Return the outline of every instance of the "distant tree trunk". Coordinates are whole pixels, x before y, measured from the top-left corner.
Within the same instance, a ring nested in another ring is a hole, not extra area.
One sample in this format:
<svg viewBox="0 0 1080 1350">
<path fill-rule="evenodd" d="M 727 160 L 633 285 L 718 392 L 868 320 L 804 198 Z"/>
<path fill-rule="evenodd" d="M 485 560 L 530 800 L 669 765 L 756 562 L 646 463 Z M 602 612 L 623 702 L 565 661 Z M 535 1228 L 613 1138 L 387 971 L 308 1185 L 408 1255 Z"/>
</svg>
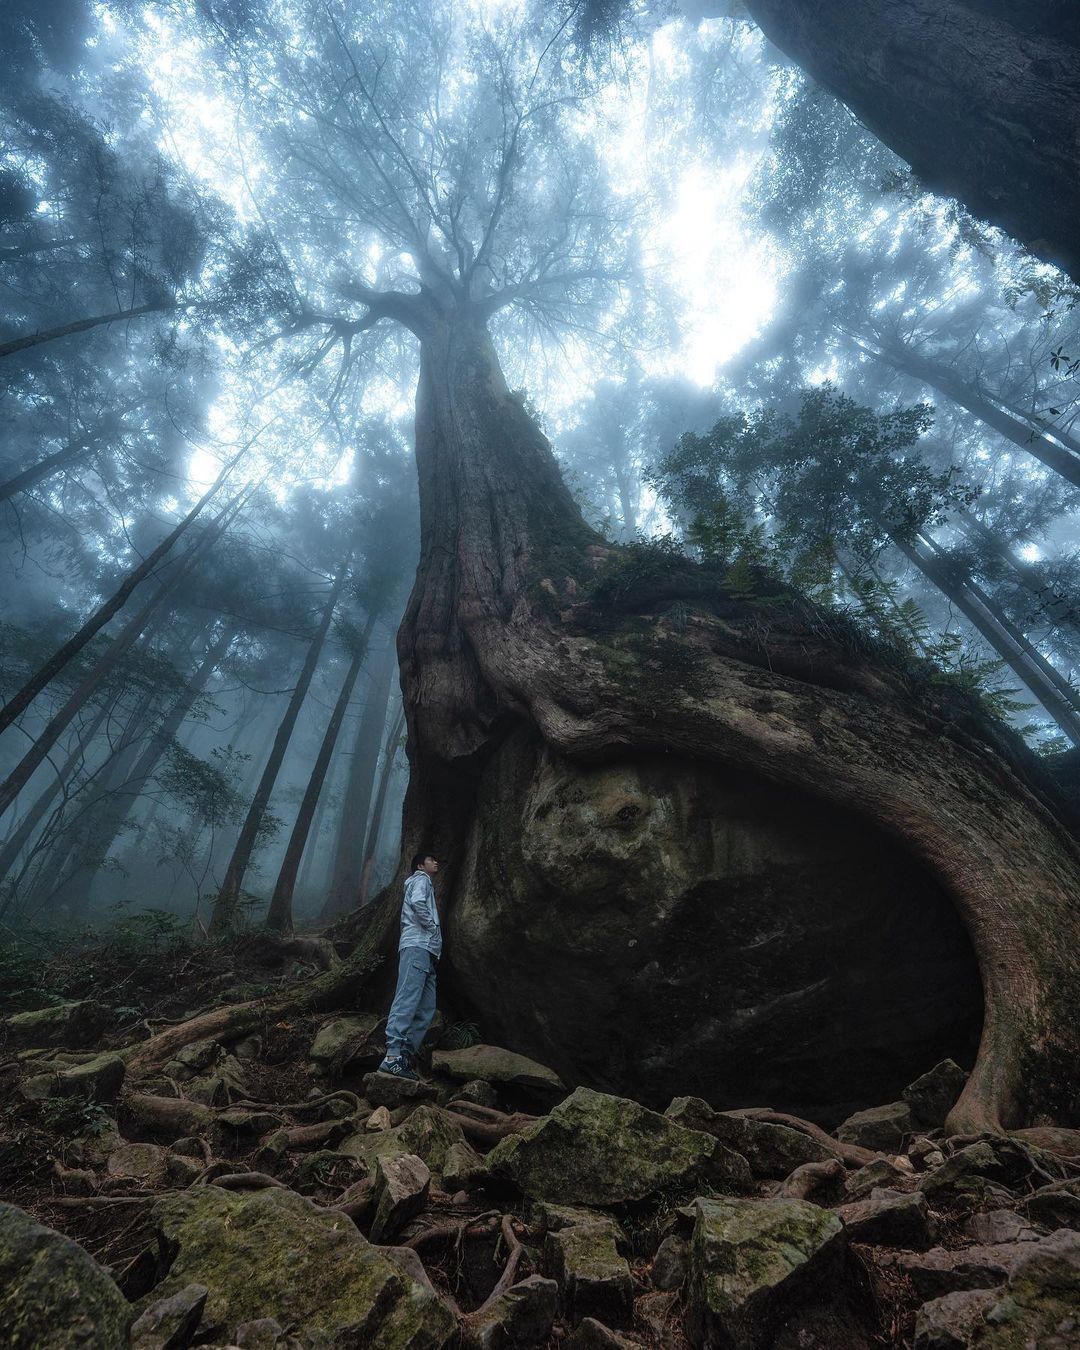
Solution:
<svg viewBox="0 0 1080 1350">
<path fill-rule="evenodd" d="M 80 832 L 92 842 L 92 849 L 84 849 L 82 858 L 54 890 L 53 901 L 57 904 L 70 903 L 88 896 L 96 873 L 107 857 L 158 763 L 199 695 L 205 687 L 236 635 L 237 627 L 233 624 L 223 628 L 207 650 L 197 670 L 139 754 L 138 746 L 146 727 L 140 727 L 138 734 L 127 737 L 112 760 L 107 778 L 99 785 L 96 798 L 88 808 L 89 826 Z"/>
<path fill-rule="evenodd" d="M 393 642 L 388 642 L 384 651 L 376 657 L 370 686 L 352 746 L 351 762 L 338 830 L 330 883 L 326 899 L 319 916 L 319 922 L 326 922 L 354 908 L 357 902 L 364 855 L 364 841 L 385 725 L 392 678 L 396 668 L 397 656 Z"/>
<path fill-rule="evenodd" d="M 1045 431 L 1037 430 L 1018 417 L 998 406 L 979 390 L 963 381 L 946 365 L 936 362 L 907 346 L 881 345 L 866 345 L 856 337 L 856 346 L 867 354 L 890 365 L 896 370 L 936 390 L 1026 453 L 1031 455 L 1076 486 L 1080 486 L 1080 456 L 1051 439 Z"/>
<path fill-rule="evenodd" d="M 153 303 L 79 320 L 26 335 L 0 343 L 0 359 L 35 346 L 99 327 L 148 315 L 175 311 L 178 307 L 174 301 Z"/>
<path fill-rule="evenodd" d="M 30 808 L 19 821 L 0 849 L 0 882 L 10 877 L 24 848 L 28 845 L 55 800 L 63 791 L 66 795 L 69 782 L 75 769 L 85 758 L 87 747 L 91 745 L 110 711 L 110 704 L 106 700 L 91 719 L 89 727 L 77 735 L 75 744 L 69 752 L 50 784 L 41 792 Z M 3 916 L 14 897 L 10 895 L 0 903 L 0 918 Z"/>
<path fill-rule="evenodd" d="M 239 835 L 214 907 L 209 930 L 212 936 L 229 930 L 233 927 L 244 878 L 250 864 L 258 833 L 297 720 L 318 662 L 351 561 L 351 552 L 343 561 L 334 580 L 316 632 L 308 648 L 305 660 L 282 721 L 279 725 L 271 751 Z"/>
<path fill-rule="evenodd" d="M 346 673 L 314 764 L 313 769 L 290 836 L 266 918 L 267 927 L 282 933 L 291 932 L 293 927 L 292 902 L 296 879 L 318 802 L 350 699 L 365 658 L 367 647 L 378 615 L 371 613 L 368 618 Z"/>
<path fill-rule="evenodd" d="M 82 437 L 68 444 L 0 484 L 0 501 L 4 501 L 30 488 L 49 476 L 82 460 L 95 448 L 96 440 L 89 437 Z"/>
<path fill-rule="evenodd" d="M 119 588 L 95 612 L 91 617 L 23 686 L 0 710 L 0 734 L 13 723 L 35 698 L 93 638 L 124 605 L 137 586 L 154 571 L 217 493 L 238 460 L 238 455 L 228 463 L 208 490 L 183 519 L 139 565 L 131 570 Z"/>
<path fill-rule="evenodd" d="M 95 694 L 143 632 L 157 610 L 214 546 L 240 509 L 244 494 L 240 494 L 218 517 L 178 563 L 170 577 L 120 631 L 36 739 L 23 758 L 0 787 L 0 815 L 7 811 L 77 713 Z"/>
<path fill-rule="evenodd" d="M 967 536 L 986 547 L 1010 568 L 1027 591 L 1032 594 L 1049 623 L 1055 626 L 1080 630 L 1080 602 L 1069 597 L 1042 580 L 1036 568 L 1016 555 L 997 534 L 969 512 L 962 510 L 956 513 L 956 519 Z"/>
<path fill-rule="evenodd" d="M 1045 660 L 1005 618 L 984 593 L 978 593 L 970 581 L 959 576 L 956 568 L 939 550 L 935 553 L 929 541 L 923 540 L 920 547 L 895 537 L 893 541 L 908 560 L 963 613 L 996 653 L 1039 701 L 1072 744 L 1080 746 L 1080 721 L 1075 695 L 1071 696 L 1059 684 L 1061 678 Z"/>
<path fill-rule="evenodd" d="M 1080 25 L 1074 5 L 1042 0 L 839 0 L 809 5 L 800 0 L 747 0 L 746 6 L 767 37 L 812 76 L 845 101 L 868 128 L 905 161 L 931 190 L 958 198 L 974 214 L 1002 228 L 1035 253 L 1080 278 L 1080 177 L 1076 172 L 1076 148 L 1080 134 Z"/>
<path fill-rule="evenodd" d="M 398 744 L 404 727 L 405 713 L 403 705 L 393 721 L 386 741 L 383 764 L 371 817 L 364 845 L 358 903 L 362 907 L 367 903 L 370 875 L 376 856 L 389 784 L 397 756 Z"/>
</svg>

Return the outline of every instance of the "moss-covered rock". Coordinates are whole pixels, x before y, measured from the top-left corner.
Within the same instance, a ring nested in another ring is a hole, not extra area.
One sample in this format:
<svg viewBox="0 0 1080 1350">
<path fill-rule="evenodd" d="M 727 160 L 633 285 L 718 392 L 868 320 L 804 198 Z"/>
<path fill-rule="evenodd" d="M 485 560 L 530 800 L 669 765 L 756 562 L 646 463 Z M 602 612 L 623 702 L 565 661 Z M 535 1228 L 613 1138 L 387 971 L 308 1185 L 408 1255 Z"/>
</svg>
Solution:
<svg viewBox="0 0 1080 1350">
<path fill-rule="evenodd" d="M 128 1329 L 133 1311 L 108 1273 L 76 1242 L 42 1225 L 16 1207 L 0 1201 L 0 1345 L 6 1350 L 64 1350 L 124 1350 L 128 1344 Z"/>
<path fill-rule="evenodd" d="M 902 1149 L 906 1137 L 916 1130 L 916 1122 L 911 1109 L 906 1101 L 901 1100 L 870 1108 L 851 1114 L 835 1131 L 836 1139 L 865 1148 L 897 1153 Z"/>
<path fill-rule="evenodd" d="M 361 1067 L 374 1067 L 385 1051 L 385 1041 L 383 1030 L 385 1020 L 376 1014 L 360 1014 L 330 1019 L 319 1028 L 309 1051 L 309 1059 L 317 1072 L 328 1077 L 334 1077 L 347 1065 L 359 1059 Z"/>
<path fill-rule="evenodd" d="M 567 1090 L 560 1077 L 552 1070 L 534 1060 L 498 1046 L 479 1044 L 454 1050 L 436 1050 L 432 1056 L 432 1070 L 461 1081 L 479 1079 L 489 1083 L 519 1087 L 543 1093 L 563 1093 Z"/>
<path fill-rule="evenodd" d="M 152 1303 L 195 1282 L 209 1288 L 204 1323 L 232 1329 L 240 1323 L 268 1316 L 289 1327 L 304 1345 L 360 1345 L 376 1350 L 423 1350 L 444 1345 L 456 1329 L 454 1317 L 430 1292 L 413 1281 L 365 1239 L 345 1216 L 319 1207 L 292 1192 L 275 1188 L 253 1193 L 235 1193 L 211 1186 L 168 1195 L 154 1206 L 153 1217 L 165 1243 L 178 1249 L 166 1280 L 146 1300 Z"/>
<path fill-rule="evenodd" d="M 115 1099 L 123 1082 L 125 1071 L 124 1059 L 116 1052 L 104 1052 L 81 1063 L 49 1072 L 34 1074 L 21 1082 L 20 1091 L 28 1100 L 43 1100 L 47 1097 L 62 1097 L 81 1096 L 89 1100 L 106 1101 Z"/>
<path fill-rule="evenodd" d="M 1054 1347 L 1080 1344 L 1080 1233 L 1062 1230 L 1036 1245 L 1015 1264 L 1004 1293 L 985 1313 L 985 1326 L 977 1331 L 973 1341 L 976 1350 L 1025 1350 L 1032 1345 Z"/>
<path fill-rule="evenodd" d="M 516 1350 L 547 1344 L 557 1310 L 558 1289 L 555 1281 L 534 1274 L 507 1289 L 481 1314 L 472 1319 L 470 1341 L 481 1350 Z"/>
<path fill-rule="evenodd" d="M 0 1043 L 8 1050 L 28 1048 L 63 1047 L 75 1049 L 93 1045 L 99 1038 L 109 1019 L 109 1011 L 93 999 L 66 1002 L 45 1008 L 16 1014 L 0 1020 Z"/>
<path fill-rule="evenodd" d="M 687 1128 L 711 1134 L 745 1157 L 754 1177 L 783 1180 L 797 1167 L 807 1163 L 828 1161 L 836 1154 L 809 1135 L 782 1124 L 755 1120 L 746 1116 L 716 1111 L 700 1098 L 682 1097 L 673 1100 L 665 1112 L 666 1117 Z"/>
<path fill-rule="evenodd" d="M 644 1199 L 666 1190 L 689 1192 L 700 1183 L 728 1190 L 751 1182 L 745 1160 L 710 1135 L 688 1130 L 632 1101 L 580 1087 L 551 1111 L 521 1132 L 503 1139 L 487 1157 L 487 1166 L 493 1175 L 510 1181 L 529 1198 L 559 1203 L 609 1206 Z"/>
<path fill-rule="evenodd" d="M 595 1215 L 581 1222 L 549 1231 L 544 1244 L 544 1271 L 558 1282 L 565 1317 L 574 1326 L 586 1316 L 593 1316 L 606 1324 L 617 1327 L 628 1326 L 632 1320 L 634 1287 L 628 1264 L 617 1250 L 617 1227 L 611 1219 Z"/>
<path fill-rule="evenodd" d="M 466 1143 L 461 1128 L 448 1113 L 435 1106 L 424 1105 L 413 1111 L 402 1123 L 387 1130 L 372 1132 L 361 1130 L 343 1140 L 338 1146 L 338 1152 L 359 1160 L 370 1170 L 376 1158 L 417 1154 L 433 1173 L 441 1175 L 451 1146 Z"/>
<path fill-rule="evenodd" d="M 694 1203 L 695 1221 L 691 1238 L 686 1291 L 686 1332 L 693 1346 L 737 1346 L 741 1350 L 762 1350 L 773 1345 L 775 1330 L 805 1301 L 811 1301 L 819 1288 L 834 1281 L 839 1285 L 844 1246 L 842 1223 L 834 1214 L 799 1199 L 755 1201 L 698 1198 Z"/>
<path fill-rule="evenodd" d="M 945 1059 L 904 1088 L 901 1095 L 920 1125 L 931 1128 L 943 1126 L 947 1116 L 962 1092 L 968 1077 L 968 1073 L 951 1059 Z"/>
</svg>

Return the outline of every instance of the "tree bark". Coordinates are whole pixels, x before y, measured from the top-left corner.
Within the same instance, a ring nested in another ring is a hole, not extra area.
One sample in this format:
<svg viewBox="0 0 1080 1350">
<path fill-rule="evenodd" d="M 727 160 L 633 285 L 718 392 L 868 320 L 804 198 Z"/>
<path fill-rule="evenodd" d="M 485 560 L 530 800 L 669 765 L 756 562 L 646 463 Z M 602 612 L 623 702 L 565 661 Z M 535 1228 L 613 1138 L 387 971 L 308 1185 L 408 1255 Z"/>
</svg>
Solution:
<svg viewBox="0 0 1080 1350">
<path fill-rule="evenodd" d="M 227 931 L 233 927 L 244 878 L 250 864 L 259 829 L 329 630 L 340 591 L 348 572 L 351 556 L 351 549 L 340 566 L 333 583 L 316 632 L 310 644 L 300 673 L 285 713 L 278 728 L 272 748 L 236 843 L 213 912 L 209 931 L 213 935 Z"/>
<path fill-rule="evenodd" d="M 973 214 L 1002 228 L 1035 253 L 1080 278 L 1080 179 L 1076 172 L 1076 147 L 1080 131 L 1080 22 L 1073 7 L 1042 0 L 1013 5 L 1003 0 L 833 0 L 828 4 L 806 4 L 796 0 L 747 0 L 747 8 L 767 37 L 813 77 L 842 99 L 867 127 L 907 163 L 931 190 L 958 198 Z"/>
<path fill-rule="evenodd" d="M 62 469 L 79 462 L 93 450 L 96 441 L 88 437 L 82 437 L 68 444 L 0 484 L 0 501 L 4 501 L 32 487 L 45 478 Z"/>
<path fill-rule="evenodd" d="M 1048 622 L 1054 626 L 1080 630 L 1080 603 L 1043 581 L 1035 567 L 1018 557 L 997 534 L 969 512 L 960 510 L 956 517 L 962 529 L 968 537 L 988 548 L 1012 570 L 1022 584 L 1036 599 Z"/>
<path fill-rule="evenodd" d="M 416 431 L 422 530 L 420 567 L 398 640 L 412 773 L 405 806 L 403 857 L 424 846 L 444 857 L 443 900 L 451 906 L 469 835 L 475 789 L 485 759 L 512 727 L 531 722 L 547 746 L 573 762 L 651 753 L 709 763 L 808 792 L 839 811 L 874 822 L 940 879 L 968 930 L 983 979 L 985 1018 L 979 1058 L 949 1124 L 953 1130 L 1001 1129 L 1039 1112 L 1069 1111 L 1068 1069 L 1080 1053 L 1074 1010 L 1080 997 L 1080 955 L 1074 897 L 1080 884 L 1080 848 L 1035 790 L 1023 757 L 1003 729 L 975 736 L 923 695 L 917 699 L 888 671 L 858 664 L 820 632 L 812 607 L 794 600 L 786 632 L 754 613 L 753 604 L 717 598 L 679 641 L 703 663 L 698 693 L 670 681 L 621 679 L 604 646 L 605 613 L 566 600 L 563 610 L 540 583 L 572 576 L 581 587 L 589 578 L 597 537 L 585 526 L 561 480 L 547 442 L 506 386 L 482 322 L 443 309 L 422 330 Z M 392 941 L 398 894 L 392 885 L 370 910 L 364 940 Z M 688 567 L 685 586 L 691 597 L 703 583 Z M 753 634 L 762 621 L 770 627 L 767 641 Z"/>
<path fill-rule="evenodd" d="M 336 745 L 347 707 L 363 664 L 377 615 L 373 612 L 368 618 L 345 676 L 315 761 L 287 846 L 266 918 L 266 926 L 281 933 L 291 932 L 293 927 L 292 902 L 296 879 L 320 795 Z"/>
<path fill-rule="evenodd" d="M 344 801 L 342 805 L 330 884 L 318 921 L 327 922 L 353 909 L 357 902 L 363 862 L 364 840 L 385 724 L 391 684 L 397 661 L 394 644 L 389 642 L 376 659 L 373 676 L 352 747 L 352 758 Z"/>
</svg>

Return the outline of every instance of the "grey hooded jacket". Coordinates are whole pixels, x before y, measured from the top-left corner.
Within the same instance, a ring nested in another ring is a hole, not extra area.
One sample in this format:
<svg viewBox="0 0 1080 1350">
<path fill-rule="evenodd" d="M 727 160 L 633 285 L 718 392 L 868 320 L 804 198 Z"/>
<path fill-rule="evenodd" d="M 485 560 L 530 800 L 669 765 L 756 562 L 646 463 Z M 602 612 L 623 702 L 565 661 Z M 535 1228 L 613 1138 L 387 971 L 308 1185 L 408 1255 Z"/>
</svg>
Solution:
<svg viewBox="0 0 1080 1350">
<path fill-rule="evenodd" d="M 418 868 L 405 882 L 403 903 L 401 913 L 401 930 L 399 950 L 408 947 L 423 947 L 436 957 L 441 955 L 442 941 L 441 928 L 432 881 L 426 872 Z"/>
</svg>

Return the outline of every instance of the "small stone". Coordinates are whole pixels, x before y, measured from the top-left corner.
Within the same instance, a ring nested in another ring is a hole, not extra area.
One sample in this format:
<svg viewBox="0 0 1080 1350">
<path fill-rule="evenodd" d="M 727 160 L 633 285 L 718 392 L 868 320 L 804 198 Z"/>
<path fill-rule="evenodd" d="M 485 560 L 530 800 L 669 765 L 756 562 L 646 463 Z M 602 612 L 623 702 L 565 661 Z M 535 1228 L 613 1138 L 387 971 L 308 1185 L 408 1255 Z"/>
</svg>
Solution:
<svg viewBox="0 0 1080 1350">
<path fill-rule="evenodd" d="M 371 1072 L 363 1077 L 364 1093 L 368 1100 L 375 1106 L 381 1105 L 391 1108 L 435 1099 L 438 1095 L 438 1089 L 434 1084 L 420 1080 L 401 1079 L 387 1073 Z"/>
<path fill-rule="evenodd" d="M 383 1105 L 376 1108 L 368 1118 L 364 1127 L 368 1132 L 379 1132 L 391 1129 L 391 1120 L 390 1113 L 387 1107 Z"/>
<path fill-rule="evenodd" d="M 286 1345 L 299 1344 L 287 1336 L 280 1324 L 274 1318 L 266 1317 L 243 1323 L 237 1327 L 233 1336 L 233 1342 L 238 1350 L 285 1350 Z"/>
<path fill-rule="evenodd" d="M 453 1090 L 453 1097 L 465 1101 L 491 1109 L 498 1109 L 500 1105 L 500 1099 L 493 1086 L 484 1080 L 478 1078 L 465 1082 Z"/>
<path fill-rule="evenodd" d="M 908 1148 L 908 1157 L 917 1165 L 922 1164 L 929 1154 L 940 1151 L 939 1146 L 936 1142 L 924 1136 L 919 1136 L 911 1142 Z"/>
<path fill-rule="evenodd" d="M 192 1283 L 171 1296 L 154 1302 L 137 1318 L 131 1329 L 131 1350 L 186 1350 L 202 1316 L 209 1290 L 204 1284 Z"/>
<path fill-rule="evenodd" d="M 678 1289 L 684 1282 L 687 1271 L 689 1246 L 685 1239 L 676 1234 L 671 1234 L 661 1242 L 653 1259 L 650 1275 L 651 1282 L 656 1289 L 667 1291 Z"/>
<path fill-rule="evenodd" d="M 410 1112 L 405 1120 L 388 1130 L 373 1133 L 361 1131 L 348 1137 L 338 1145 L 338 1153 L 359 1160 L 370 1172 L 377 1157 L 412 1153 L 422 1158 L 432 1173 L 441 1174 L 449 1150 L 453 1144 L 465 1141 L 460 1125 L 448 1113 L 435 1106 L 423 1105 Z"/>
<path fill-rule="evenodd" d="M 205 1150 L 202 1142 L 198 1137 L 181 1137 L 170 1145 L 171 1152 L 205 1161 Z"/>
<path fill-rule="evenodd" d="M 375 1165 L 375 1215 L 371 1228 L 371 1241 L 379 1243 L 387 1236 L 398 1231 L 403 1225 L 423 1208 L 427 1200 L 431 1178 L 430 1171 L 421 1158 L 410 1154 L 377 1158 Z"/>
<path fill-rule="evenodd" d="M 904 1100 L 854 1113 L 835 1130 L 835 1137 L 842 1142 L 854 1144 L 864 1148 L 896 1153 L 902 1148 L 905 1137 L 915 1130 L 915 1121 L 910 1107 Z"/>
<path fill-rule="evenodd" d="M 906 1174 L 887 1159 L 881 1158 L 870 1162 L 849 1175 L 845 1181 L 844 1192 L 846 1200 L 850 1202 L 864 1198 L 877 1188 L 891 1188 L 904 1179 Z"/>
<path fill-rule="evenodd" d="M 910 1194 L 875 1187 L 867 1198 L 839 1207 L 836 1212 L 843 1221 L 850 1241 L 886 1246 L 922 1249 L 930 1246 L 935 1236 L 925 1196 L 917 1192 Z"/>
<path fill-rule="evenodd" d="M 978 1212 L 969 1216 L 964 1225 L 965 1231 L 979 1244 L 989 1245 L 1001 1243 L 1034 1240 L 1038 1240 L 1039 1234 L 1013 1210 L 1000 1209 L 988 1212 Z"/>
<path fill-rule="evenodd" d="M 945 1059 L 902 1090 L 902 1097 L 917 1121 L 925 1127 L 934 1128 L 943 1126 L 950 1111 L 960 1097 L 969 1075 L 951 1059 Z"/>
<path fill-rule="evenodd" d="M 466 1140 L 452 1144 L 445 1155 L 442 1171 L 444 1188 L 451 1191 L 461 1189 L 467 1191 L 488 1177 L 486 1162 Z"/>
<path fill-rule="evenodd" d="M 346 1065 L 375 1067 L 385 1052 L 384 1019 L 375 1014 L 331 1018 L 321 1026 L 309 1051 L 309 1058 L 314 1066 L 328 1077 L 336 1077 Z"/>
<path fill-rule="evenodd" d="M 547 1232 L 544 1247 L 544 1270 L 557 1281 L 561 1292 L 561 1302 L 568 1321 L 574 1325 L 586 1316 L 592 1316 L 609 1325 L 626 1326 L 632 1321 L 634 1287 L 628 1264 L 618 1253 L 616 1245 L 617 1232 L 612 1220 L 599 1216 L 587 1222 Z"/>
<path fill-rule="evenodd" d="M 232 1054 L 242 1060 L 253 1060 L 258 1059 L 262 1051 L 262 1039 L 257 1033 L 246 1037 L 235 1043 L 232 1048 Z"/>
<path fill-rule="evenodd" d="M 978 1327 L 983 1326 L 985 1311 L 995 1302 L 995 1293 L 989 1289 L 957 1291 L 923 1303 L 916 1316 L 914 1346 L 916 1350 L 967 1350 Z"/>
<path fill-rule="evenodd" d="M 165 1165 L 167 1179 L 178 1188 L 183 1188 L 191 1184 L 200 1174 L 204 1169 L 203 1162 L 194 1158 L 169 1151 L 166 1157 Z"/>
<path fill-rule="evenodd" d="M 500 1295 L 480 1318 L 472 1323 L 472 1341 L 481 1350 L 507 1350 L 546 1345 L 557 1313 L 558 1289 L 556 1282 L 534 1274 L 517 1283 Z"/>
<path fill-rule="evenodd" d="M 158 1179 L 165 1174 L 168 1150 L 163 1147 L 150 1143 L 125 1143 L 111 1153 L 107 1162 L 106 1169 L 109 1175 L 151 1181 Z"/>
<path fill-rule="evenodd" d="M 641 1345 L 640 1341 L 629 1339 L 592 1317 L 585 1317 L 567 1340 L 563 1344 L 570 1350 L 636 1350 Z"/>
</svg>

